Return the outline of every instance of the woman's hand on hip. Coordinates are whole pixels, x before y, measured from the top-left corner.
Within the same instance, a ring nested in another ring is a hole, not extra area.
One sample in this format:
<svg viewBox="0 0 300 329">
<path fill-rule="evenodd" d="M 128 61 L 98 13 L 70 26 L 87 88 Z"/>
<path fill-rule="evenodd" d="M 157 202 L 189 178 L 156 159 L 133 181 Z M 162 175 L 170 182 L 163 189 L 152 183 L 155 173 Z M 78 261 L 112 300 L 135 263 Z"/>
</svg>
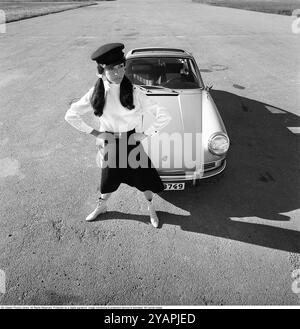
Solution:
<svg viewBox="0 0 300 329">
<path fill-rule="evenodd" d="M 96 130 L 93 130 L 91 133 L 92 135 L 96 137 L 96 145 L 100 146 L 104 146 L 104 144 L 105 140 L 110 141 L 114 138 L 112 134 L 104 132 L 100 132 Z"/>
<path fill-rule="evenodd" d="M 143 133 L 134 133 L 133 136 L 135 141 L 141 141 L 148 136 Z"/>
</svg>

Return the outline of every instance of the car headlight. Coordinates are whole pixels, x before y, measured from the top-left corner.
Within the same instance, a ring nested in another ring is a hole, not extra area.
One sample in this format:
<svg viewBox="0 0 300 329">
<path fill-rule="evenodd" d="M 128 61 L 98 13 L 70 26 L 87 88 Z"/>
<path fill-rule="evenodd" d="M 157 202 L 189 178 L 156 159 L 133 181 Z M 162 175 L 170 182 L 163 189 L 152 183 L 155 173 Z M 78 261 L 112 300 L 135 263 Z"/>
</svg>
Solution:
<svg viewBox="0 0 300 329">
<path fill-rule="evenodd" d="M 228 151 L 229 147 L 229 139 L 227 135 L 223 133 L 214 133 L 210 138 L 208 142 L 208 148 L 211 153 L 215 155 L 222 155 L 226 153 Z"/>
</svg>

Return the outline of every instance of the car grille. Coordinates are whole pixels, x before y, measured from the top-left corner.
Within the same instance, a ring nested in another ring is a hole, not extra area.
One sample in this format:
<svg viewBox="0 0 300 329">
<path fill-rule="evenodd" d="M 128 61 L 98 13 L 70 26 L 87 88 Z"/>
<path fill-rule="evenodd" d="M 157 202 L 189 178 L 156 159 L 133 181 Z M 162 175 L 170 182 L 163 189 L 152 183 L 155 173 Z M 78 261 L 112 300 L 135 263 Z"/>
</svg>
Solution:
<svg viewBox="0 0 300 329">
<path fill-rule="evenodd" d="M 204 164 L 204 170 L 207 170 L 215 168 L 215 162 L 211 162 L 213 163 L 208 163 Z"/>
<path fill-rule="evenodd" d="M 204 171 L 208 171 L 214 169 L 223 165 L 225 161 L 225 159 L 223 159 L 220 163 L 216 162 L 213 162 L 204 164 Z M 162 174 L 165 175 L 171 175 L 175 177 L 178 176 L 183 176 L 188 172 L 184 171 L 163 171 Z"/>
<path fill-rule="evenodd" d="M 162 174 L 165 175 L 180 176 L 184 175 L 187 173 L 184 171 L 173 171 L 175 172 L 171 171 L 163 171 Z"/>
<path fill-rule="evenodd" d="M 215 168 L 219 167 L 223 165 L 225 161 L 225 158 L 220 161 L 222 162 L 217 161 L 219 162 L 213 162 L 204 164 L 204 171 L 208 171 Z"/>
</svg>

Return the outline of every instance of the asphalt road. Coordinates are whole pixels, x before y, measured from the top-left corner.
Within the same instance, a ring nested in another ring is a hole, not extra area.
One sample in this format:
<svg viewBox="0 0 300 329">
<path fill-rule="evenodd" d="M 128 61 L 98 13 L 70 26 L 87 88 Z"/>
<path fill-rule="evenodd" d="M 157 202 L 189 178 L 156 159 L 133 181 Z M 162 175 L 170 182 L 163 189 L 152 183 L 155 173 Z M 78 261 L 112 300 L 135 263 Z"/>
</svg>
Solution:
<svg viewBox="0 0 300 329">
<path fill-rule="evenodd" d="M 188 0 L 159 1 L 120 0 L 101 2 L 97 5 L 8 24 L 6 34 L 0 34 L 0 208 L 0 268 L 6 276 L 6 291 L 0 291 L 0 305 L 54 305 L 216 305 L 299 304 L 300 294 L 292 291 L 292 271 L 300 269 L 299 156 L 299 35 L 293 34 L 291 28 L 294 17 L 283 16 L 201 5 Z M 96 222 L 86 223 L 83 218 L 94 208 L 99 172 L 95 162 L 96 149 L 94 137 L 79 133 L 64 121 L 64 115 L 72 99 L 80 97 L 96 82 L 95 65 L 89 58 L 91 52 L 104 42 L 125 42 L 127 51 L 134 47 L 147 46 L 181 47 L 194 53 L 206 83 L 214 85 L 212 94 L 220 110 L 232 143 L 228 158 L 228 167 L 222 176 L 182 192 L 165 192 L 155 198 L 161 225 L 157 230 L 149 224 L 145 200 L 142 193 L 123 184 L 109 201 L 109 212 Z"/>
</svg>

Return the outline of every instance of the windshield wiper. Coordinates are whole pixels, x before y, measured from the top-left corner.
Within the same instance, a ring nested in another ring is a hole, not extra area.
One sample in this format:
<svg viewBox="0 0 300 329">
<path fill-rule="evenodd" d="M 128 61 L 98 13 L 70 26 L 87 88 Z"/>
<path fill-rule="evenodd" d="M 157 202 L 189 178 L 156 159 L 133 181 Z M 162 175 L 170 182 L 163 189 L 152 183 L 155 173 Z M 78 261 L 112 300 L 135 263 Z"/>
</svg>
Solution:
<svg viewBox="0 0 300 329">
<path fill-rule="evenodd" d="M 165 87 L 161 86 L 149 85 L 138 85 L 141 87 L 147 89 L 152 89 L 150 88 L 157 89 L 165 89 L 169 91 L 174 93 L 179 94 L 178 92 L 172 89 Z"/>
</svg>

